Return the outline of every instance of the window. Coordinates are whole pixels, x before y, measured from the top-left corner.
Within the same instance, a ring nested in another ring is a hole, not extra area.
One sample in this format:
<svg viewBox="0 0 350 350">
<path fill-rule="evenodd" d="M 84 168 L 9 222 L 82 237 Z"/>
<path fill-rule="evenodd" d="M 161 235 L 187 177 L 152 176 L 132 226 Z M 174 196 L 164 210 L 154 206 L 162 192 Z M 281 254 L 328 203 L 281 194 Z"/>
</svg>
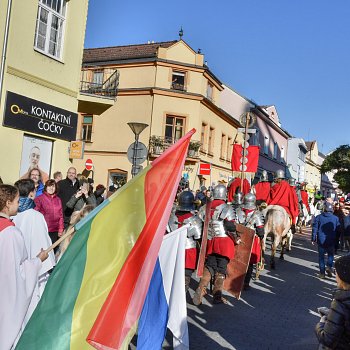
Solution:
<svg viewBox="0 0 350 350">
<path fill-rule="evenodd" d="M 65 21 L 66 7 L 66 0 L 39 0 L 36 26 L 34 47 L 44 53 L 57 58 L 61 58 L 62 53 L 64 25 Z"/>
<path fill-rule="evenodd" d="M 299 152 L 298 157 L 300 160 L 305 161 L 305 154 L 301 148 L 299 148 Z"/>
<path fill-rule="evenodd" d="M 230 137 L 228 137 L 227 146 L 227 157 L 226 159 L 230 161 L 232 157 L 232 138 Z"/>
<path fill-rule="evenodd" d="M 252 140 L 248 142 L 252 145 L 259 146 L 260 146 L 259 137 L 260 137 L 260 133 L 259 129 L 256 129 L 256 130 L 255 134 L 252 135 L 250 140 Z"/>
<path fill-rule="evenodd" d="M 280 161 L 283 162 L 285 161 L 285 149 L 283 145 L 281 148 Z"/>
<path fill-rule="evenodd" d="M 213 151 L 214 135 L 214 128 L 210 127 L 209 132 L 209 136 L 208 149 L 208 153 L 212 155 L 213 155 Z"/>
<path fill-rule="evenodd" d="M 213 85 L 209 82 L 208 81 L 207 90 L 207 98 L 211 100 L 213 99 Z"/>
<path fill-rule="evenodd" d="M 96 87 L 102 87 L 103 83 L 104 72 L 102 71 L 94 71 L 93 74 L 93 86 Z"/>
<path fill-rule="evenodd" d="M 172 83 L 171 88 L 177 90 L 185 91 L 185 72 L 173 71 L 172 76 Z"/>
<path fill-rule="evenodd" d="M 207 129 L 207 124 L 203 123 L 202 122 L 201 131 L 201 150 L 204 151 L 206 150 L 206 141 L 205 143 L 206 139 Z"/>
<path fill-rule="evenodd" d="M 180 139 L 184 134 L 185 118 L 181 117 L 171 116 L 166 116 L 165 137 L 165 138 L 168 142 L 171 141 L 172 143 Z"/>
<path fill-rule="evenodd" d="M 274 142 L 274 147 L 273 158 L 276 159 L 277 159 L 278 153 L 278 146 L 277 142 Z"/>
<path fill-rule="evenodd" d="M 225 158 L 225 154 L 227 150 L 226 143 L 226 135 L 224 134 L 222 134 L 221 139 L 221 153 L 220 157 L 223 158 Z"/>
<path fill-rule="evenodd" d="M 266 136 L 264 138 L 264 154 L 268 155 L 269 151 L 269 138 L 270 137 Z"/>
<path fill-rule="evenodd" d="M 84 141 L 91 142 L 92 134 L 93 120 L 93 116 L 91 115 L 86 115 L 84 116 L 83 117 L 82 128 L 81 135 L 81 139 Z"/>
</svg>

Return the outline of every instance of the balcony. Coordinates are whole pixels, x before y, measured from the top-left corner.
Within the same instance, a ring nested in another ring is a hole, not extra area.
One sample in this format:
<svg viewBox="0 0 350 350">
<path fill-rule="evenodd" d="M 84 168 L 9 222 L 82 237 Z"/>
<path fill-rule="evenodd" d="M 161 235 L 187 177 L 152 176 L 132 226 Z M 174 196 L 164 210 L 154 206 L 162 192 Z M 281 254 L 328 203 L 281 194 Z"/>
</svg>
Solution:
<svg viewBox="0 0 350 350">
<path fill-rule="evenodd" d="M 186 91 L 184 84 L 173 82 L 171 85 L 171 89 L 181 91 Z"/>
<path fill-rule="evenodd" d="M 151 158 L 155 158 L 162 154 L 162 153 L 177 141 L 177 139 L 161 136 L 152 135 L 149 141 L 149 155 Z M 199 151 L 200 143 L 197 141 L 191 141 L 190 144 L 188 152 L 187 158 L 191 160 L 198 161 L 200 157 Z"/>
<path fill-rule="evenodd" d="M 101 69 L 98 67 L 89 67 L 87 68 L 83 68 L 81 72 L 80 93 L 83 94 L 101 97 L 107 98 L 111 98 L 115 99 L 117 95 L 119 82 L 119 71 L 112 69 Z"/>
</svg>

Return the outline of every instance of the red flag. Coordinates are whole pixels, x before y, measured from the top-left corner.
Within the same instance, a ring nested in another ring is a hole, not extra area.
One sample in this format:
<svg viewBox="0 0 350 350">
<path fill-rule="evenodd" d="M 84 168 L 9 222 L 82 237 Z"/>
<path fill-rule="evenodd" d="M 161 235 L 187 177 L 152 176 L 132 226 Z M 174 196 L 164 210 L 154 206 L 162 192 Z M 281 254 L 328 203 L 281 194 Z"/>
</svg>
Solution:
<svg viewBox="0 0 350 350">
<path fill-rule="evenodd" d="M 243 170 L 246 172 L 255 172 L 257 171 L 259 156 L 259 146 L 249 146 L 247 149 L 248 152 L 246 156 L 247 160 L 248 161 L 244 164 L 245 166 Z M 238 144 L 234 144 L 233 146 L 232 159 L 231 161 L 232 171 L 242 171 L 241 167 L 243 155 L 243 149 L 242 145 Z"/>
</svg>

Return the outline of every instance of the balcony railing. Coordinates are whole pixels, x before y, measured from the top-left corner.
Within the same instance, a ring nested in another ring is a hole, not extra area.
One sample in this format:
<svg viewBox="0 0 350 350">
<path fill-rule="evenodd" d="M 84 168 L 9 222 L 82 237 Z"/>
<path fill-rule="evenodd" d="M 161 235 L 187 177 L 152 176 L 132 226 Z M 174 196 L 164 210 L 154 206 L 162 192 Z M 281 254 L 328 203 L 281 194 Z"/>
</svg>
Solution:
<svg viewBox="0 0 350 350">
<path fill-rule="evenodd" d="M 178 140 L 174 138 L 161 136 L 152 135 L 149 141 L 149 154 L 152 156 L 156 156 L 161 154 Z M 198 158 L 200 157 L 199 152 L 199 150 L 194 150 L 189 148 L 187 157 L 192 158 Z"/>
<path fill-rule="evenodd" d="M 82 70 L 80 86 L 80 92 L 84 94 L 94 95 L 113 98 L 117 96 L 119 81 L 119 71 L 112 69 L 98 69 L 90 67 Z"/>
<path fill-rule="evenodd" d="M 176 90 L 182 91 L 186 91 L 184 84 L 178 83 L 173 82 L 171 85 L 171 89 Z"/>
</svg>

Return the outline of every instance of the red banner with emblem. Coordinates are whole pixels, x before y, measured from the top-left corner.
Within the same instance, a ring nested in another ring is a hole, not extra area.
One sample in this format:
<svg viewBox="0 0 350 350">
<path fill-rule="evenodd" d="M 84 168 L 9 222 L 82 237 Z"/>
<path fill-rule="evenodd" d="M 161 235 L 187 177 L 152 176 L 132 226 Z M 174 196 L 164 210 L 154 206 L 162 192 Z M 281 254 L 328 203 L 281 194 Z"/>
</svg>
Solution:
<svg viewBox="0 0 350 350">
<path fill-rule="evenodd" d="M 232 171 L 241 171 L 242 159 L 243 158 L 247 158 L 244 162 L 243 166 L 246 166 L 242 169 L 246 172 L 257 172 L 258 163 L 259 157 L 259 146 L 249 146 L 247 149 L 247 153 L 245 157 L 243 155 L 243 149 L 242 145 L 238 144 L 234 144 L 233 146 L 232 159 L 231 161 Z"/>
</svg>

